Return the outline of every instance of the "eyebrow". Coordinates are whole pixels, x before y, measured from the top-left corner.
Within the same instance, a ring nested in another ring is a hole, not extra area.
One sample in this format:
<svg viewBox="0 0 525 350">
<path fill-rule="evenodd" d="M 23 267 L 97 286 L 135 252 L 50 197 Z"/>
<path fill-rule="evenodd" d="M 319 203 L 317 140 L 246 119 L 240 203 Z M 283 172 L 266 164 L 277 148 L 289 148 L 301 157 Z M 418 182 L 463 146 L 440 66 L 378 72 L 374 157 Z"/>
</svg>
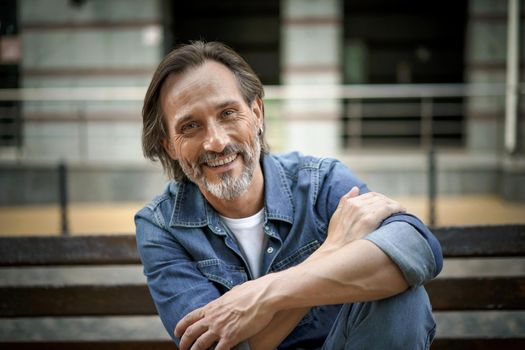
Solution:
<svg viewBox="0 0 525 350">
<path fill-rule="evenodd" d="M 240 105 L 239 101 L 231 99 L 232 100 L 226 100 L 217 104 L 215 107 L 216 109 L 220 109 L 233 105 L 237 106 Z M 193 118 L 193 114 L 185 114 L 178 118 L 177 119 L 175 123 L 175 128 Z"/>
<path fill-rule="evenodd" d="M 236 100 L 226 100 L 226 101 L 219 103 L 216 108 L 221 109 L 226 107 L 230 105 L 239 105 L 239 102 Z"/>
<path fill-rule="evenodd" d="M 174 124 L 175 130 L 179 125 L 183 124 L 189 120 L 190 120 L 194 117 L 190 114 L 188 114 L 181 116 L 182 117 L 176 119 L 175 126 Z"/>
</svg>

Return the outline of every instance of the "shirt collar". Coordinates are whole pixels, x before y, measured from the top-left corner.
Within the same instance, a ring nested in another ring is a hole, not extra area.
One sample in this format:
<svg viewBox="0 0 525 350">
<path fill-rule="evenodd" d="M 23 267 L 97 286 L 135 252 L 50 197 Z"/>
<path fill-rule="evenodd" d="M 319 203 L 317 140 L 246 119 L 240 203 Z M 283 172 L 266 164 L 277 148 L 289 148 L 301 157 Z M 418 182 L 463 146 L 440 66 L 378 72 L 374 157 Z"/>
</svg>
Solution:
<svg viewBox="0 0 525 350">
<path fill-rule="evenodd" d="M 201 227 L 211 225 L 216 225 L 219 218 L 216 212 L 206 200 L 196 185 L 189 181 L 184 181 L 177 183 L 173 182 L 170 186 L 170 191 L 174 196 L 174 203 L 173 210 L 170 222 L 170 226 L 194 227 Z M 274 156 L 270 155 L 262 155 L 262 167 L 264 178 L 265 188 L 264 192 L 265 200 L 265 211 L 267 219 L 284 221 L 293 224 L 293 218 L 294 208 L 291 190 L 284 169 Z"/>
</svg>

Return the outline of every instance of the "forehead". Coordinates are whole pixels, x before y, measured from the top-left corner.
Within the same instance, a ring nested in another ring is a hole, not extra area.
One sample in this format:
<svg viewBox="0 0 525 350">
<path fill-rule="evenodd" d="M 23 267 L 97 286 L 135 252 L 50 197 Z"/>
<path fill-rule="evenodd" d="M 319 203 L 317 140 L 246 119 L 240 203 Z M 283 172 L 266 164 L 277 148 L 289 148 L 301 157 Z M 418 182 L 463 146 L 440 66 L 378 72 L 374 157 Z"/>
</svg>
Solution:
<svg viewBox="0 0 525 350">
<path fill-rule="evenodd" d="M 220 63 L 213 61 L 206 61 L 205 63 L 197 67 L 188 70 L 182 73 L 169 75 L 162 87 L 160 95 L 163 110 L 175 107 L 179 109 L 191 105 L 218 102 L 223 99 L 227 98 L 232 99 L 242 99 L 237 80 L 232 72 L 227 67 Z"/>
</svg>

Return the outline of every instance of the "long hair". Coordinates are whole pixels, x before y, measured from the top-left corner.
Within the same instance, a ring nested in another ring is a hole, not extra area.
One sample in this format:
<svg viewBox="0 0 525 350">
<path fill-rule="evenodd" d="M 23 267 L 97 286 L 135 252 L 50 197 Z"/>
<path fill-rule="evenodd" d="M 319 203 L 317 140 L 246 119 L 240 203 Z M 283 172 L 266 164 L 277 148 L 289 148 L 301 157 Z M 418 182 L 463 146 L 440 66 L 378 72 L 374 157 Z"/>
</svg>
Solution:
<svg viewBox="0 0 525 350">
<path fill-rule="evenodd" d="M 177 181 L 185 181 L 186 177 L 180 166 L 178 161 L 172 159 L 161 144 L 169 135 L 167 129 L 160 102 L 160 92 L 165 81 L 169 75 L 182 73 L 188 70 L 202 65 L 207 61 L 212 60 L 222 64 L 232 71 L 237 80 L 238 86 L 245 102 L 250 106 L 256 98 L 264 98 L 264 91 L 261 81 L 242 57 L 223 43 L 197 41 L 178 47 L 169 53 L 160 63 L 153 76 L 145 96 L 142 112 L 143 121 L 142 144 L 144 156 L 149 159 L 155 161 L 159 160 L 168 176 Z M 263 132 L 259 135 L 262 154 L 267 153 L 269 149 L 264 136 L 264 127 Z M 264 105 L 262 111 L 264 117 Z"/>
</svg>

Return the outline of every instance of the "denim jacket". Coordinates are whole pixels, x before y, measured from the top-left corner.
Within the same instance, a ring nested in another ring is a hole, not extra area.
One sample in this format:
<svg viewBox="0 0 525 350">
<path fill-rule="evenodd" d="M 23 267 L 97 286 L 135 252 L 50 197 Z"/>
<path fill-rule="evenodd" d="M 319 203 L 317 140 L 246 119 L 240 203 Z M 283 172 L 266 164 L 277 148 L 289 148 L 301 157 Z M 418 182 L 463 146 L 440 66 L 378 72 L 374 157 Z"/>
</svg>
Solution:
<svg viewBox="0 0 525 350">
<path fill-rule="evenodd" d="M 157 197 L 135 215 L 137 244 L 150 291 L 162 321 L 169 334 L 178 345 L 180 341 L 172 334 L 177 322 L 192 310 L 205 305 L 239 284 L 251 279 L 253 275 L 234 236 L 203 196 L 196 185 L 190 182 L 170 182 L 163 194 Z M 369 191 L 367 187 L 340 162 L 332 159 L 321 159 L 303 156 L 297 152 L 283 155 L 263 155 L 261 161 L 265 182 L 264 193 L 265 215 L 264 232 L 268 237 L 262 260 L 262 275 L 283 270 L 302 262 L 322 244 L 326 237 L 329 221 L 337 206 L 341 197 L 354 186 L 359 186 L 361 194 Z M 387 218 L 380 229 L 375 231 L 367 238 L 374 242 L 396 262 L 411 285 L 420 285 L 437 275 L 443 266 L 440 244 L 423 223 L 413 216 L 406 214 L 399 214 Z M 340 305 L 314 306 L 278 349 L 316 349 L 321 347 L 340 309 Z M 402 223 L 416 233 L 416 240 L 395 236 L 398 230 L 380 233 L 397 222 Z M 421 258 L 426 253 L 428 258 Z"/>
</svg>

